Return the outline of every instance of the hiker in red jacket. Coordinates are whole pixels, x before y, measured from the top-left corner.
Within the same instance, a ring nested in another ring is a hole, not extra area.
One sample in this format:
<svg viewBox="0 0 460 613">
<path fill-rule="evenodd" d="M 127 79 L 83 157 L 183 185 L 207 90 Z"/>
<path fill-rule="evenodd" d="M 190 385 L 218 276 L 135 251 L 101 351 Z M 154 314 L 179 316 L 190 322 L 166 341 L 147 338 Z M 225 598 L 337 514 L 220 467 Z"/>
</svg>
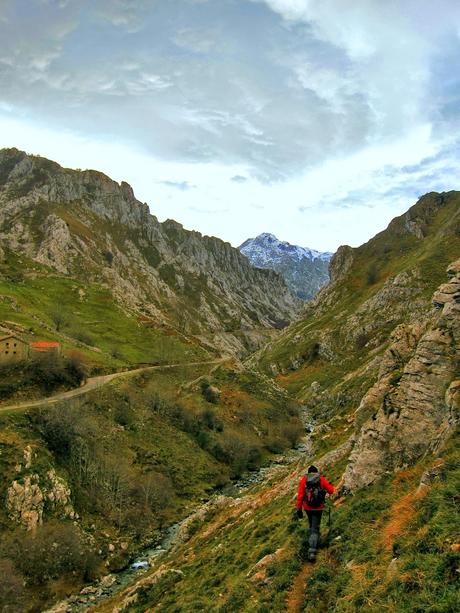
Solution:
<svg viewBox="0 0 460 613">
<path fill-rule="evenodd" d="M 320 526 L 326 493 L 332 495 L 335 491 L 333 486 L 320 474 L 317 467 L 312 465 L 308 469 L 307 474 L 300 479 L 298 490 L 296 506 L 296 518 L 300 520 L 303 516 L 303 510 L 306 511 L 309 522 L 310 533 L 309 534 L 309 541 L 308 558 L 311 562 L 315 560 L 319 542 L 320 530 Z"/>
</svg>

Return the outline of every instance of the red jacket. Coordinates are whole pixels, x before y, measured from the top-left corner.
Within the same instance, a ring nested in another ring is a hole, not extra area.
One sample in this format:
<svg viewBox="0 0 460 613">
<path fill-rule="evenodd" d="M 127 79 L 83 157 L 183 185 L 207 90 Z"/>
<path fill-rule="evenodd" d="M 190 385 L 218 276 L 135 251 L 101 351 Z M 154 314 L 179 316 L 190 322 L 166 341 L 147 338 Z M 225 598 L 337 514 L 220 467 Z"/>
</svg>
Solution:
<svg viewBox="0 0 460 613">
<path fill-rule="evenodd" d="M 307 477 L 305 474 L 300 480 L 298 490 L 296 506 L 298 510 L 302 509 L 309 511 L 315 511 L 324 509 L 324 504 L 317 507 L 310 507 L 304 499 L 305 495 Z M 325 490 L 329 494 L 334 493 L 334 488 L 321 474 L 320 479 L 320 487 Z"/>
</svg>

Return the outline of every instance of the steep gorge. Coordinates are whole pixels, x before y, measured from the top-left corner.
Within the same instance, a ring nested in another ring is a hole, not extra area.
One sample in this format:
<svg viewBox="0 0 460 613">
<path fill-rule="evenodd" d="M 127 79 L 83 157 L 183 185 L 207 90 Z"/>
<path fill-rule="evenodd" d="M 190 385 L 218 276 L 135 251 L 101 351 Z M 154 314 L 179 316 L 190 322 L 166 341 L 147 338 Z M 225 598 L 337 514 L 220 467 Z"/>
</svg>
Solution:
<svg viewBox="0 0 460 613">
<path fill-rule="evenodd" d="M 460 193 L 428 194 L 381 233 L 358 249 L 342 246 L 331 261 L 331 282 L 295 321 L 249 357 L 245 365 L 234 362 L 211 372 L 186 374 L 186 367 L 179 368 L 167 385 L 167 400 L 156 395 L 165 382 L 139 380 L 137 386 L 116 389 L 64 414 L 64 432 L 73 436 L 65 458 L 60 451 L 62 432 L 47 415 L 5 418 L 0 466 L 5 473 L 3 524 L 56 518 L 66 526 L 71 513 L 84 511 L 80 526 L 100 548 L 111 568 L 116 569 L 118 553 L 126 563 L 137 537 L 128 537 L 139 514 L 144 472 L 175 491 L 170 508 L 160 508 L 158 488 L 148 493 L 150 509 L 142 515 L 150 530 L 183 516 L 184 493 L 196 502 L 220 483 L 298 442 L 297 402 L 308 435 L 297 451 L 298 463 L 280 459 L 280 468 L 253 489 L 205 508 L 178 547 L 158 559 L 142 580 L 96 610 L 141 612 L 152 608 L 156 611 L 275 612 L 284 610 L 293 583 L 297 589 L 295 604 L 308 613 L 319 610 L 358 611 L 423 611 L 440 601 L 439 611 L 454 611 L 459 578 L 458 479 L 460 252 Z M 298 308 L 276 275 L 253 272 L 235 251 L 214 239 L 187 232 L 174 222 L 158 223 L 127 189 L 96 173 L 67 171 L 42 160 L 12 151 L 2 172 L 2 250 L 38 263 L 60 278 L 103 280 L 124 308 L 180 328 L 177 308 L 185 309 L 184 332 L 238 353 L 257 348 L 262 338 Z M 306 573 L 301 557 L 304 528 L 289 523 L 297 479 L 313 459 L 342 493 L 329 536 L 329 548 L 319 556 L 317 567 Z M 89 486 L 102 474 L 114 505 L 95 514 L 92 505 L 101 504 Z M 38 465 L 27 466 L 27 445 L 36 445 Z M 125 515 L 119 500 L 118 480 L 130 502 Z M 210 382 L 217 388 L 215 405 L 203 394 Z M 148 263 L 154 246 L 162 260 Z M 126 493 L 131 480 L 137 484 L 131 500 Z M 51 600 L 66 594 L 59 584 Z M 225 318 L 238 312 L 234 328 Z M 70 494 L 62 475 L 74 483 Z M 271 287 L 277 299 L 267 306 Z M 123 460 L 117 466 L 117 451 L 123 450 Z M 241 280 L 255 285 L 246 289 Z"/>
</svg>

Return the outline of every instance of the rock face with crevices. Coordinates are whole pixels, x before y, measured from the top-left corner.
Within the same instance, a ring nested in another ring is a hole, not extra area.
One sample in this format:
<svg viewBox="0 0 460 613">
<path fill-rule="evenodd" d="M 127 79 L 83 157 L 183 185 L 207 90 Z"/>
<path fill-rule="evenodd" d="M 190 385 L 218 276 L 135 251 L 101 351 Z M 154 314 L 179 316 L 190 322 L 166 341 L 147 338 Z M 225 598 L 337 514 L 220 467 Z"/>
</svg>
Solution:
<svg viewBox="0 0 460 613">
<path fill-rule="evenodd" d="M 57 474 L 54 468 L 50 468 L 45 475 L 40 475 L 33 466 L 35 455 L 33 448 L 29 444 L 23 451 L 24 461 L 15 467 L 16 477 L 8 488 L 5 504 L 9 517 L 13 522 L 21 525 L 29 531 L 33 531 L 42 523 L 46 507 L 48 515 L 53 515 L 57 517 L 74 519 L 78 517 L 74 510 L 71 500 L 71 491 L 65 480 Z"/>
<path fill-rule="evenodd" d="M 458 377 L 458 364 L 460 360 L 460 259 L 450 265 L 448 269 L 449 283 L 442 285 L 433 297 L 433 311 L 425 321 L 412 325 L 404 324 L 396 328 L 391 338 L 391 342 L 382 359 L 378 380 L 364 397 L 357 411 L 356 420 L 358 431 L 354 448 L 344 478 L 344 486 L 351 491 L 373 482 L 386 472 L 398 470 L 412 464 L 426 452 L 435 452 L 460 421 L 460 381 Z"/>
</svg>

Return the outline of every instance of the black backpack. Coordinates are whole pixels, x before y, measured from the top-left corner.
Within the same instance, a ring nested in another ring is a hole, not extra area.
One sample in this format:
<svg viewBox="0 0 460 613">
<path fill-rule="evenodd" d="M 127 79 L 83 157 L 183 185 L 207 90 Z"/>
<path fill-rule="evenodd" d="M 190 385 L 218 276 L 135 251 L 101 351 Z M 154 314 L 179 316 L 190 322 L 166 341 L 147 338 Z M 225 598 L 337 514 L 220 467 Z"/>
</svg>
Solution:
<svg viewBox="0 0 460 613">
<path fill-rule="evenodd" d="M 313 508 L 320 507 L 324 503 L 326 495 L 326 491 L 321 487 L 320 482 L 320 473 L 310 473 L 306 475 L 307 479 L 305 491 L 304 499 L 308 506 Z"/>
</svg>

